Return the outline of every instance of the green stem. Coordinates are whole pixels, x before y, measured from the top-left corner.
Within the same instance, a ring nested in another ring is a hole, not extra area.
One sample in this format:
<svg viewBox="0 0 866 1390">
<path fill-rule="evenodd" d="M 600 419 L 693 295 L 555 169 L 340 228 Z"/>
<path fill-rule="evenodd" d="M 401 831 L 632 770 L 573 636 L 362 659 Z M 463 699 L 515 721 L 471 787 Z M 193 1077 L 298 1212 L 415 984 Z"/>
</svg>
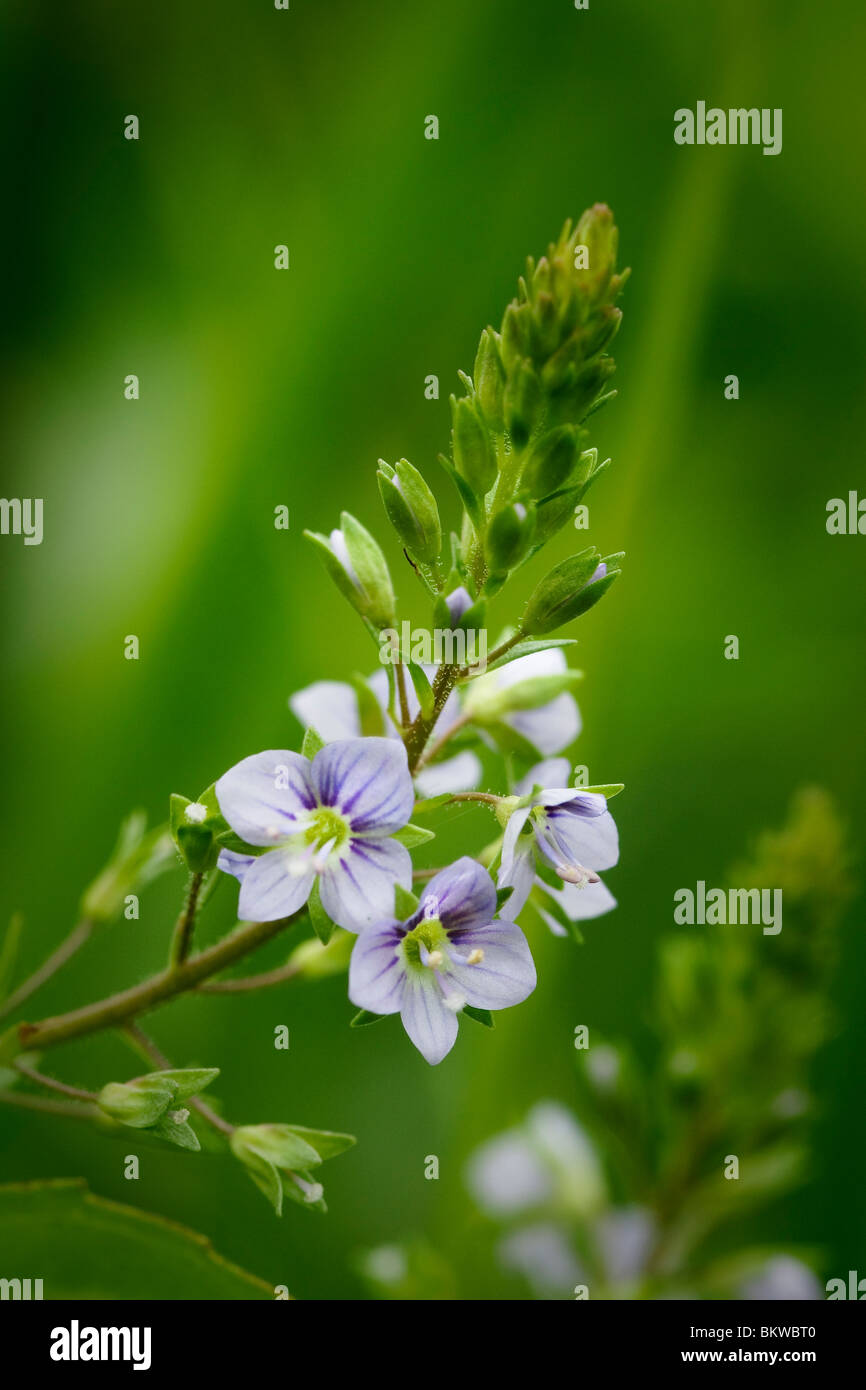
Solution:
<svg viewBox="0 0 866 1390">
<path fill-rule="evenodd" d="M 138 985 L 107 998 L 62 1015 L 42 1020 L 34 1024 L 24 1023 L 17 1028 L 19 1050 L 42 1050 L 125 1023 L 158 1007 L 179 994 L 187 992 L 258 948 L 298 920 L 307 910 L 303 908 L 289 917 L 270 922 L 245 924 L 224 939 L 175 968 L 170 967 Z"/>
<path fill-rule="evenodd" d="M 158 1070 L 172 1070 L 172 1064 L 164 1055 L 153 1040 L 134 1023 L 128 1023 L 122 1031 L 139 1055 L 149 1063 L 155 1065 Z M 197 1095 L 188 1098 L 188 1103 L 208 1124 L 226 1137 L 231 1137 L 235 1127 L 225 1120 Z"/>
<path fill-rule="evenodd" d="M 32 1082 L 59 1093 L 68 1098 L 89 1103 L 94 1103 L 98 1100 L 96 1094 L 61 1082 L 38 1071 L 20 1059 L 16 1059 L 14 1065 L 20 1074 Z"/>
<path fill-rule="evenodd" d="M 35 992 L 63 966 L 87 942 L 93 930 L 94 923 L 86 918 L 76 925 L 65 939 L 36 971 L 26 980 L 0 1006 L 0 1019 L 12 1012 Z"/>
<path fill-rule="evenodd" d="M 413 775 L 417 770 L 429 737 L 456 682 L 458 669 L 454 664 L 440 666 L 434 679 L 433 686 L 434 706 L 431 715 L 426 719 L 421 711 L 404 736 L 410 771 Z"/>
<path fill-rule="evenodd" d="M 190 882 L 186 903 L 174 929 L 170 952 L 170 967 L 175 968 L 185 962 L 191 949 L 199 897 L 204 877 L 203 872 L 193 873 Z"/>
<path fill-rule="evenodd" d="M 92 1108 L 76 1102 L 56 1101 L 0 1089 L 0 1103 L 11 1105 L 18 1108 L 54 1115 L 91 1121 L 98 1116 L 99 1112 Z"/>
</svg>

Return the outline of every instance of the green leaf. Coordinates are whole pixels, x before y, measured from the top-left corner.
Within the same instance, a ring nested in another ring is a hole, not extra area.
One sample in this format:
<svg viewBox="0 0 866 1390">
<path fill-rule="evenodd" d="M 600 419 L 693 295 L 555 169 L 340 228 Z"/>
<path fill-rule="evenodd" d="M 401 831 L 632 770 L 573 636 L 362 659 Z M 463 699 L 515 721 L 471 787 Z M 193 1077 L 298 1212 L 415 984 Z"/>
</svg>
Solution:
<svg viewBox="0 0 866 1390">
<path fill-rule="evenodd" d="M 360 1010 L 352 1019 L 349 1026 L 354 1028 L 368 1026 L 379 1022 L 390 1015 L 380 1015 L 364 1010 Z"/>
<path fill-rule="evenodd" d="M 45 1300 L 273 1300 L 274 1288 L 220 1256 L 204 1236 L 167 1219 L 90 1194 L 83 1179 L 19 1183 L 0 1187 L 0 1227 L 3 1231 L 4 1275 L 29 1272 L 43 1279 Z"/>
<path fill-rule="evenodd" d="M 357 701 L 361 736 L 366 737 L 372 736 L 377 737 L 385 736 L 385 722 L 384 713 L 370 686 L 362 675 L 356 673 L 351 676 L 351 684 L 355 692 Z"/>
<path fill-rule="evenodd" d="M 421 711 L 425 719 L 431 718 L 434 710 L 434 695 L 426 675 L 422 668 L 413 661 L 408 661 L 407 668 L 420 704 Z"/>
<path fill-rule="evenodd" d="M 320 892 L 320 881 L 317 875 L 307 905 L 311 922 L 316 933 L 323 945 L 327 945 L 334 930 L 335 925 L 325 911 L 321 903 Z"/>
<path fill-rule="evenodd" d="M 320 736 L 313 726 L 309 726 L 305 731 L 302 744 L 301 755 L 311 761 L 315 756 L 325 745 L 324 741 Z"/>
<path fill-rule="evenodd" d="M 491 1029 L 495 1027 L 495 1023 L 493 1015 L 490 1011 L 467 1005 L 463 1008 L 462 1013 L 466 1016 L 485 1027 Z"/>
<path fill-rule="evenodd" d="M 401 922 L 414 914 L 418 907 L 418 900 L 417 896 L 397 883 L 395 887 L 394 899 L 395 903 L 395 915 Z"/>
<path fill-rule="evenodd" d="M 416 847 L 421 844 L 426 843 L 435 838 L 435 832 L 410 823 L 390 837 L 410 849 Z"/>
</svg>

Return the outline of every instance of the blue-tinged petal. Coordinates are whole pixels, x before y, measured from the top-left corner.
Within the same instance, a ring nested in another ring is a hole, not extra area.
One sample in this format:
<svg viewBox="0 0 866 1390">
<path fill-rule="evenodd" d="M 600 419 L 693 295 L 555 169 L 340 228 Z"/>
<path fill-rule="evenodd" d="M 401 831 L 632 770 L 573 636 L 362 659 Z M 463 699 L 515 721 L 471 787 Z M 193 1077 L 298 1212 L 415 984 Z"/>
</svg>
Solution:
<svg viewBox="0 0 866 1390">
<path fill-rule="evenodd" d="M 481 778 L 481 764 L 476 754 L 469 750 L 465 750 L 448 759 L 426 768 L 419 773 L 415 780 L 416 789 L 423 798 L 433 797 L 444 793 L 471 790 L 477 786 Z"/>
<path fill-rule="evenodd" d="M 582 791 L 567 787 L 553 785 L 543 790 L 536 798 L 536 804 L 548 807 L 557 807 L 568 811 L 571 815 L 589 819 L 603 815 L 607 808 L 607 801 L 603 794 Z"/>
<path fill-rule="evenodd" d="M 243 921 L 273 921 L 289 916 L 305 904 L 312 888 L 314 876 L 312 869 L 302 874 L 291 871 L 297 864 L 297 858 L 287 850 L 276 849 L 259 856 L 245 873 L 239 897 L 238 914 Z"/>
<path fill-rule="evenodd" d="M 391 921 L 365 928 L 356 939 L 349 966 L 348 997 L 356 1007 L 383 1015 L 399 1012 L 402 1004 L 406 965 L 400 947 L 402 936 L 398 923 Z"/>
<path fill-rule="evenodd" d="M 588 817 L 572 813 L 568 805 L 549 809 L 543 824 L 536 829 L 536 842 L 540 850 L 553 865 L 580 866 L 596 871 L 612 868 L 618 861 L 619 855 L 618 831 L 610 812 Z"/>
<path fill-rule="evenodd" d="M 431 1065 L 437 1065 L 451 1049 L 457 1037 L 458 1023 L 455 1011 L 446 1005 L 440 988 L 433 972 L 427 970 L 407 972 L 401 1014 L 403 1025 L 412 1042 Z"/>
<path fill-rule="evenodd" d="M 218 855 L 217 868 L 234 876 L 239 882 L 243 882 L 246 872 L 255 861 L 256 857 L 243 854 L 223 848 Z"/>
<path fill-rule="evenodd" d="M 467 927 L 474 922 L 490 921 L 496 910 L 496 891 L 489 874 L 476 860 L 464 855 L 447 868 L 436 874 L 424 887 L 420 903 L 421 912 L 428 917 L 438 917 L 448 933 Z"/>
<path fill-rule="evenodd" d="M 588 883 L 582 887 L 567 883 L 560 889 L 553 889 L 544 884 L 545 891 L 560 904 L 570 919 L 574 921 L 588 920 L 605 914 L 617 907 L 617 901 L 603 882 L 599 880 L 595 883 Z"/>
<path fill-rule="evenodd" d="M 502 920 L 474 926 L 449 935 L 452 947 L 447 965 L 442 967 L 441 973 L 453 989 L 464 996 L 469 1005 L 480 1008 L 494 1010 L 515 1005 L 524 1001 L 534 989 L 537 982 L 536 969 L 524 934 L 513 922 Z M 468 963 L 472 957 L 477 957 L 476 963 Z"/>
<path fill-rule="evenodd" d="M 318 681 L 292 695 L 289 699 L 289 705 L 294 715 L 305 728 L 311 725 L 326 743 L 341 739 L 360 737 L 360 723 L 356 694 L 350 685 L 341 682 L 327 681 Z"/>
<path fill-rule="evenodd" d="M 548 703 L 534 709 L 520 711 L 507 715 L 505 720 L 539 752 L 545 755 L 556 754 L 575 740 L 581 731 L 582 724 L 576 700 L 569 693 L 563 692 Z"/>
<path fill-rule="evenodd" d="M 530 807 L 519 807 L 510 816 L 505 829 L 501 854 L 501 886 L 512 882 L 515 855 L 519 846 L 520 834 L 530 815 Z"/>
<path fill-rule="evenodd" d="M 535 881 L 535 862 L 531 841 L 525 838 L 511 859 L 511 866 L 508 875 L 500 865 L 498 880 L 498 888 L 512 887 L 512 892 L 501 908 L 501 916 L 511 921 L 515 920 L 525 905 Z"/>
<path fill-rule="evenodd" d="M 348 819 L 354 832 L 363 835 L 386 836 L 401 828 L 409 821 L 414 803 L 414 791 L 405 748 L 402 744 L 387 738 L 370 737 L 337 741 L 321 749 L 315 756 L 312 766 L 312 779 L 320 804 L 336 809 Z"/>
<path fill-rule="evenodd" d="M 526 775 L 517 782 L 514 788 L 515 794 L 519 796 L 529 795 L 535 786 L 546 788 L 562 788 L 567 786 L 571 770 L 568 760 L 564 758 L 548 758 L 531 767 Z"/>
<path fill-rule="evenodd" d="M 408 890 L 412 880 L 412 866 L 411 857 L 406 847 L 393 840 L 358 837 L 352 837 L 338 854 L 331 855 L 321 875 L 321 902 L 328 916 L 341 927 L 353 932 L 391 918 L 394 910 L 394 888 L 397 883 Z"/>
<path fill-rule="evenodd" d="M 234 832 L 248 843 L 257 846 L 273 845 L 291 836 L 303 825 L 315 803 L 311 782 L 309 762 L 298 754 L 283 750 L 269 750 L 246 758 L 233 767 L 215 783 L 215 792 L 221 813 Z"/>
<path fill-rule="evenodd" d="M 581 729 L 581 720 L 576 702 L 570 694 L 563 693 L 541 707 L 508 715 L 506 721 L 544 755 L 557 754 L 577 737 Z M 554 648 L 530 654 L 507 664 L 493 673 L 500 688 L 506 688 L 534 677 L 563 673 L 567 668 L 567 661 L 561 649 Z"/>
</svg>

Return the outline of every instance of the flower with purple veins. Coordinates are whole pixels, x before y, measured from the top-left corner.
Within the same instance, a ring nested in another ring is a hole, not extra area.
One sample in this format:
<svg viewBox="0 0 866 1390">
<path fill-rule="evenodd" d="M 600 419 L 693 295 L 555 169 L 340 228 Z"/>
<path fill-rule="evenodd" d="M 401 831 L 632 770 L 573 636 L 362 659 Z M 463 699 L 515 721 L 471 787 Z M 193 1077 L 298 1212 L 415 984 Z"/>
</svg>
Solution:
<svg viewBox="0 0 866 1390">
<path fill-rule="evenodd" d="M 404 746 L 386 738 L 343 739 L 325 746 L 311 760 L 290 751 L 267 751 L 244 759 L 218 780 L 214 787 L 221 813 L 233 831 L 248 844 L 266 849 L 259 857 L 222 850 L 217 866 L 240 880 L 239 914 L 244 921 L 272 921 L 291 915 L 306 903 L 318 878 L 322 908 L 335 923 L 354 933 L 392 911 L 396 883 L 407 889 L 411 881 L 411 859 L 406 847 L 390 837 L 408 823 L 414 803 L 414 792 Z"/>
<path fill-rule="evenodd" d="M 488 873 L 474 860 L 465 856 L 434 876 L 426 886 L 417 909 L 404 923 L 392 919 L 363 929 L 355 944 L 349 969 L 349 998 L 359 1008 L 382 1015 L 399 1013 L 409 1038 L 432 1066 L 440 1062 L 454 1045 L 458 1029 L 457 1014 L 466 1006 L 490 1010 L 513 1006 L 525 1000 L 537 984 L 534 964 L 523 932 L 510 920 L 495 920 L 497 894 Z"/>
<path fill-rule="evenodd" d="M 516 788 L 524 791 L 523 804 L 517 804 L 509 817 L 504 834 L 498 886 L 514 889 L 502 911 L 515 918 L 526 902 L 536 881 L 536 855 L 564 881 L 562 890 L 548 890 L 573 920 L 599 915 L 616 905 L 596 872 L 616 865 L 619 855 L 617 828 L 602 794 L 556 785 L 532 795 L 531 788 L 551 780 L 564 782 L 569 770 L 564 759 L 540 764 Z M 574 894 L 587 895 L 589 911 L 582 910 Z M 550 926 L 550 914 L 544 915 Z"/>
</svg>

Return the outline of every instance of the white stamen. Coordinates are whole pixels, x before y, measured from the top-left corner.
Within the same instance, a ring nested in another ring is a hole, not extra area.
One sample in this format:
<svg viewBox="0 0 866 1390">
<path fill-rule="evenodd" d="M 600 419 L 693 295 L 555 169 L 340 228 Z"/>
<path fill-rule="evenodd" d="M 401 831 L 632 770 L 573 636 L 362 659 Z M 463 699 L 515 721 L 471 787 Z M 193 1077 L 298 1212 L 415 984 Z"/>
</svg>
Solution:
<svg viewBox="0 0 866 1390">
<path fill-rule="evenodd" d="M 484 958 L 484 950 L 481 948 L 474 948 L 467 958 L 467 965 L 475 965 L 481 963 Z"/>
<path fill-rule="evenodd" d="M 187 821 L 193 824 L 199 824 L 205 821 L 208 814 L 207 807 L 199 803 L 190 803 L 185 809 L 184 816 Z"/>
<path fill-rule="evenodd" d="M 190 1113 L 188 1109 L 181 1108 L 177 1110 L 169 1112 L 169 1118 L 178 1124 L 184 1124 L 188 1118 Z"/>
<path fill-rule="evenodd" d="M 443 952 L 438 949 L 428 953 L 424 964 L 429 968 L 435 969 L 442 965 L 444 958 Z"/>
<path fill-rule="evenodd" d="M 333 837 L 319 848 L 312 858 L 312 866 L 316 873 L 322 873 L 327 864 L 328 859 L 336 843 L 336 837 Z"/>
<path fill-rule="evenodd" d="M 600 882 L 599 876 L 581 865 L 570 866 L 563 864 L 556 864 L 556 873 L 566 882 L 571 883 L 580 888 Z"/>
</svg>

